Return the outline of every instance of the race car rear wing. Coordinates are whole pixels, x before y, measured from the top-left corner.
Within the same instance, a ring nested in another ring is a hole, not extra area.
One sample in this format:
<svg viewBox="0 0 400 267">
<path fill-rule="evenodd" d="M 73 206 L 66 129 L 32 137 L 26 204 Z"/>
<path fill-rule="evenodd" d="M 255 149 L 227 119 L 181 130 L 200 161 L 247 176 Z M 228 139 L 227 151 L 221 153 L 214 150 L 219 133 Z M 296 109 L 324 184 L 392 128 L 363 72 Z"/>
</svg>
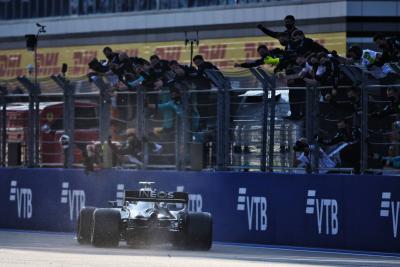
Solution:
<svg viewBox="0 0 400 267">
<path fill-rule="evenodd" d="M 172 192 L 152 190 L 144 190 L 136 191 L 128 190 L 130 191 L 125 191 L 125 201 L 135 201 L 154 202 L 158 202 L 179 203 L 183 203 L 187 204 L 188 202 L 188 193 L 182 192 Z"/>
</svg>

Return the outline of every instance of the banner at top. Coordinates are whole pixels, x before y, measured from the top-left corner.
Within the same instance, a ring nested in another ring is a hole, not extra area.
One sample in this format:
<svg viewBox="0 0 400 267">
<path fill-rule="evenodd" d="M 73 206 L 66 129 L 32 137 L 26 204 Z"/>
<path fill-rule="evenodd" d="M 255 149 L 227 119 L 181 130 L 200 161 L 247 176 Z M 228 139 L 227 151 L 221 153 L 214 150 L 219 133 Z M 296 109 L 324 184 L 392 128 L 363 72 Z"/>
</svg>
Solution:
<svg viewBox="0 0 400 267">
<path fill-rule="evenodd" d="M 258 59 L 257 48 L 260 44 L 265 44 L 270 49 L 280 46 L 277 40 L 266 36 L 248 37 L 221 39 L 208 39 L 202 40 L 199 46 L 195 48 L 194 53 L 203 55 L 205 59 L 211 61 L 221 69 L 225 70 L 229 69 L 233 72 L 233 64 L 237 62 L 241 62 Z M 64 62 L 69 65 L 68 77 L 75 77 L 83 76 L 89 72 L 88 64 L 93 58 L 104 59 L 102 49 L 107 45 L 94 45 L 92 46 L 78 46 L 47 48 L 38 48 L 38 55 L 39 77 L 47 77 L 51 75 L 60 73 L 61 66 Z M 183 64 L 188 64 L 190 55 L 190 46 L 185 47 L 183 41 L 173 41 L 171 42 L 133 43 L 117 44 L 108 44 L 115 51 L 122 51 L 126 52 L 131 56 L 138 56 L 147 59 L 154 54 L 159 55 L 161 59 L 172 60 L 176 60 Z M 23 75 L 29 76 L 27 65 L 34 64 L 34 56 L 33 52 L 22 49 L 16 50 L 0 50 L 0 79 L 8 79 Z M 346 46 L 346 32 L 332 33 L 310 34 L 306 36 L 313 39 L 324 45 L 329 50 L 335 50 L 340 54 L 345 54 Z"/>
</svg>

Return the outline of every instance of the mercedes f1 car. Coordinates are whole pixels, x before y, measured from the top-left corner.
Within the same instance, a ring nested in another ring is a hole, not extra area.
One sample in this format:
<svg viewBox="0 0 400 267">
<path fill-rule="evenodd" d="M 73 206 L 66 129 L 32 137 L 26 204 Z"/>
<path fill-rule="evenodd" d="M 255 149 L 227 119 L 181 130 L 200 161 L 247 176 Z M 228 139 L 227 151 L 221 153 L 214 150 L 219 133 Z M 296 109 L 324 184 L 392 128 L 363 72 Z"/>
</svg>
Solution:
<svg viewBox="0 0 400 267">
<path fill-rule="evenodd" d="M 152 182 L 140 182 L 144 187 L 137 191 L 129 190 L 125 191 L 125 196 L 122 205 L 116 201 L 110 201 L 112 208 L 102 208 L 86 207 L 81 210 L 78 218 L 77 233 L 77 239 L 80 244 L 91 244 L 97 247 L 117 247 L 120 241 L 126 241 L 130 246 L 164 243 L 171 243 L 174 247 L 183 249 L 208 250 L 212 247 L 212 218 L 210 213 L 202 212 L 188 212 L 188 193 L 182 192 L 173 192 L 159 191 L 152 188 Z"/>
</svg>

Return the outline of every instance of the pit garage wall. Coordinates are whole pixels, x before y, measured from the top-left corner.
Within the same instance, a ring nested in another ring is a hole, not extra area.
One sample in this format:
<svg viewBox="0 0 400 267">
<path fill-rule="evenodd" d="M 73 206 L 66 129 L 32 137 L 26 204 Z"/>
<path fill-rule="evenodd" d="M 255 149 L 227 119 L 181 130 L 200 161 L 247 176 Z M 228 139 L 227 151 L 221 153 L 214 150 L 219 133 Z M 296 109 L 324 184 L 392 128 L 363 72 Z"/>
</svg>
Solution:
<svg viewBox="0 0 400 267">
<path fill-rule="evenodd" d="M 212 213 L 214 225 L 214 240 L 228 242 L 271 244 L 396 252 L 400 250 L 399 214 L 400 210 L 400 177 L 370 176 L 306 175 L 218 172 L 128 171 L 104 170 L 87 175 L 82 170 L 38 169 L 0 169 L 0 227 L 52 231 L 74 231 L 79 210 L 83 205 L 90 206 L 106 207 L 108 200 L 122 199 L 124 189 L 138 189 L 138 181 L 156 181 L 157 188 L 170 191 L 186 191 L 190 193 L 190 211 L 208 211 Z"/>
</svg>

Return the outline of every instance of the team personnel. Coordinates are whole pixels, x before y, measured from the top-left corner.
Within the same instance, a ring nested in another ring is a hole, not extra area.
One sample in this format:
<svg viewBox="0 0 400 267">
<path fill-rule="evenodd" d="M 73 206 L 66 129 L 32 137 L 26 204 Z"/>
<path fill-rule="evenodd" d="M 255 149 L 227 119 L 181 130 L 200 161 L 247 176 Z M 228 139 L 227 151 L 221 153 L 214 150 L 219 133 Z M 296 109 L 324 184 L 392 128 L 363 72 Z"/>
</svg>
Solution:
<svg viewBox="0 0 400 267">
<path fill-rule="evenodd" d="M 284 18 L 284 25 L 286 29 L 284 32 L 285 33 L 290 37 L 293 31 L 297 30 L 297 29 L 295 25 L 295 19 L 293 15 L 289 15 Z M 278 32 L 272 31 L 265 27 L 261 24 L 258 24 L 257 27 L 259 29 L 268 36 L 272 37 L 273 38 L 278 39 L 279 37 L 280 32 Z"/>
<path fill-rule="evenodd" d="M 271 55 L 266 45 L 260 45 L 257 49 L 257 51 L 261 58 L 251 62 L 241 63 L 242 64 L 236 63 L 235 62 L 234 67 L 249 68 L 255 67 L 266 64 L 276 65 L 279 64 L 280 59 Z"/>
<path fill-rule="evenodd" d="M 382 55 L 379 61 L 380 61 L 381 64 L 387 63 L 395 61 L 400 61 L 400 38 L 398 37 L 387 38 L 382 34 L 376 34 L 373 38 L 373 40 L 376 46 L 382 51 Z"/>
<path fill-rule="evenodd" d="M 305 37 L 304 33 L 300 30 L 294 30 L 291 35 L 291 41 L 297 56 L 302 55 L 313 53 L 318 53 L 323 52 L 327 54 L 330 52 L 324 47 L 310 38 Z"/>
</svg>

